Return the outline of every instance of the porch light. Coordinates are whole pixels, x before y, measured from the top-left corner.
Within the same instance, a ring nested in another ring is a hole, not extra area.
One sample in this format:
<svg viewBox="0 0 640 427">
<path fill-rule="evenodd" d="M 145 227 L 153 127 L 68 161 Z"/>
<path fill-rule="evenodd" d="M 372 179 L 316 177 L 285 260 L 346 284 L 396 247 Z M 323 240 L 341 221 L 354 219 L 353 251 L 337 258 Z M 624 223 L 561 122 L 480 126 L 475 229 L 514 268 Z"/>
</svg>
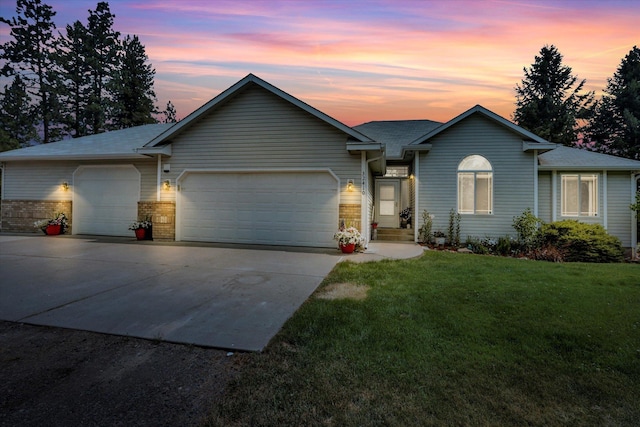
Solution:
<svg viewBox="0 0 640 427">
<path fill-rule="evenodd" d="M 171 186 L 170 181 L 171 180 L 167 180 L 163 181 L 163 189 L 165 190 L 169 190 Z"/>
<path fill-rule="evenodd" d="M 347 183 L 347 190 L 349 191 L 353 191 L 354 189 L 354 181 L 353 179 L 349 179 Z"/>
<path fill-rule="evenodd" d="M 61 186 L 62 191 L 68 191 L 69 187 L 68 181 L 67 183 L 66 181 L 62 183 Z"/>
</svg>

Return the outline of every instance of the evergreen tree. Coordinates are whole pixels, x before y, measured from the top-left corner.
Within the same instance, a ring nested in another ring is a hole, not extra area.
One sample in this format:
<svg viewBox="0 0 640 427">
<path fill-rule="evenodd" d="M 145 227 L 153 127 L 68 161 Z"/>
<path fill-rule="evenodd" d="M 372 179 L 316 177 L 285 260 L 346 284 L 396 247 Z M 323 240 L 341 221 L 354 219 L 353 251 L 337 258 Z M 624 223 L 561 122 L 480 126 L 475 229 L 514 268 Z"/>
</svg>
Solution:
<svg viewBox="0 0 640 427">
<path fill-rule="evenodd" d="M 175 107 L 170 100 L 167 103 L 166 108 L 163 112 L 163 113 L 165 117 L 163 121 L 163 123 L 176 123 L 177 121 L 177 113 Z"/>
<path fill-rule="evenodd" d="M 57 108 L 57 71 L 52 56 L 56 48 L 56 40 L 52 34 L 56 27 L 52 19 L 55 13 L 50 6 L 43 4 L 41 0 L 17 0 L 16 12 L 17 16 L 10 19 L 0 18 L 0 21 L 9 25 L 11 29 L 10 34 L 13 39 L 0 46 L 0 59 L 7 60 L 2 69 L 2 74 L 6 76 L 19 75 L 28 89 L 28 93 L 34 97 L 36 103 L 33 113 L 34 118 L 41 123 L 43 131 L 42 142 L 47 143 L 59 138 L 59 133 L 55 127 Z"/>
<path fill-rule="evenodd" d="M 31 108 L 30 104 L 31 100 L 26 87 L 19 73 L 14 79 L 11 86 L 5 85 L 0 104 L 0 151 L 5 151 L 20 148 L 27 145 L 37 137 L 35 130 L 33 117 L 30 112 Z"/>
<path fill-rule="evenodd" d="M 89 135 L 106 131 L 106 124 L 112 108 L 112 101 L 108 92 L 107 87 L 112 75 L 116 70 L 118 62 L 118 41 L 120 34 L 112 28 L 115 16 L 111 13 L 107 2 L 98 2 L 95 12 L 90 10 L 87 27 L 87 54 L 86 62 L 89 69 L 89 84 L 88 101 L 86 109 L 86 121 Z"/>
<path fill-rule="evenodd" d="M 562 64 L 562 56 L 554 45 L 543 47 L 530 68 L 524 68 L 525 75 L 521 85 L 516 85 L 517 101 L 513 119 L 520 126 L 550 141 L 572 146 L 577 142 L 580 131 L 579 121 L 588 118 L 590 112 L 589 107 L 593 102 L 594 92 L 581 93 L 586 80 L 578 82 L 578 78 L 572 74 L 572 69 Z"/>
<path fill-rule="evenodd" d="M 593 144 L 594 149 L 605 153 L 627 157 L 633 159 L 640 160 L 640 49 L 636 45 L 622 60 L 613 77 L 609 78 L 605 94 L 594 108 L 594 116 L 587 130 L 587 141 Z"/>
<path fill-rule="evenodd" d="M 153 87 L 155 71 L 150 64 L 147 64 L 148 57 L 143 46 L 136 35 L 132 37 L 127 35 L 122 44 L 119 65 L 114 75 L 110 85 L 113 96 L 113 105 L 112 126 L 117 129 L 126 128 L 145 124 L 158 123 L 153 114 L 157 112 L 154 104 L 156 97 Z"/>
<path fill-rule="evenodd" d="M 89 80 L 89 68 L 87 59 L 90 54 L 87 48 L 88 31 L 80 21 L 76 21 L 73 25 L 66 25 L 66 35 L 60 35 L 60 49 L 55 57 L 61 70 L 60 75 L 61 83 L 60 87 L 61 119 L 65 132 L 73 137 L 79 137 L 87 135 L 86 113 L 88 104 Z"/>
</svg>

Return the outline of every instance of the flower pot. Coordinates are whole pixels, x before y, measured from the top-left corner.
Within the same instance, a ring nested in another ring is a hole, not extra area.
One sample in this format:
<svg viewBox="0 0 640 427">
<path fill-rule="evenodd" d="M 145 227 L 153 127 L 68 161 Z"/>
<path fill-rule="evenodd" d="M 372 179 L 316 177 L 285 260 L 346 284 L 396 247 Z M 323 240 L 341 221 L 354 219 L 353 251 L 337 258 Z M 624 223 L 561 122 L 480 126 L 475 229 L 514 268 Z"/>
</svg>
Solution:
<svg viewBox="0 0 640 427">
<path fill-rule="evenodd" d="M 142 228 L 139 228 L 134 230 L 137 240 L 144 240 L 145 238 L 146 233 L 146 229 Z"/>
<path fill-rule="evenodd" d="M 355 243 L 351 243 L 349 244 L 341 244 L 339 245 L 342 252 L 342 253 L 349 254 L 353 253 L 355 249 Z"/>
<path fill-rule="evenodd" d="M 58 224 L 51 224 L 46 226 L 45 230 L 44 230 L 46 235 L 57 235 L 61 234 L 62 225 Z"/>
</svg>

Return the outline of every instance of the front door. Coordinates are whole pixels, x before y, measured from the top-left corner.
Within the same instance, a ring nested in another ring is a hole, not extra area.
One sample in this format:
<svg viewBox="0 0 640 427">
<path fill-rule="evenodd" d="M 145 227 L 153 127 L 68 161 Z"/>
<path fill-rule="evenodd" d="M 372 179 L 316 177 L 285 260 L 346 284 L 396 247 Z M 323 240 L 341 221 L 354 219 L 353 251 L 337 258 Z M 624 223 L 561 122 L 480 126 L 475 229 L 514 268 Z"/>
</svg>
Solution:
<svg viewBox="0 0 640 427">
<path fill-rule="evenodd" d="M 399 228 L 399 190 L 400 184 L 399 180 L 378 180 L 376 183 L 376 220 L 378 223 L 379 227 L 395 228 Z"/>
</svg>

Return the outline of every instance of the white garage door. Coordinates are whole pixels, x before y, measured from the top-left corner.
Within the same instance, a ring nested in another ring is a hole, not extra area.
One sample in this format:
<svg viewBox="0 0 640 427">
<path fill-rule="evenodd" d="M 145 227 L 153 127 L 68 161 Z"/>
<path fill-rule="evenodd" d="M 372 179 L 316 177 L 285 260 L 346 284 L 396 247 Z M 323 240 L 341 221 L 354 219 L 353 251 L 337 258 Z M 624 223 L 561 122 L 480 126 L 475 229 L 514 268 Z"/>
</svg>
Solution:
<svg viewBox="0 0 640 427">
<path fill-rule="evenodd" d="M 328 172 L 318 172 L 198 173 L 193 172 L 185 175 L 180 182 L 179 200 L 178 239 L 186 241 L 201 241 L 258 244 L 328 247 L 336 246 L 332 239 L 338 223 L 338 182 L 336 177 Z"/>
<path fill-rule="evenodd" d="M 73 216 L 72 221 L 72 229 L 74 234 L 88 234 L 118 236 L 131 236 L 133 232 L 128 230 L 128 226 L 137 219 L 137 205 L 140 195 L 140 173 L 133 165 L 124 165 L 122 166 L 85 166 L 78 168 L 74 174 Z"/>
</svg>

